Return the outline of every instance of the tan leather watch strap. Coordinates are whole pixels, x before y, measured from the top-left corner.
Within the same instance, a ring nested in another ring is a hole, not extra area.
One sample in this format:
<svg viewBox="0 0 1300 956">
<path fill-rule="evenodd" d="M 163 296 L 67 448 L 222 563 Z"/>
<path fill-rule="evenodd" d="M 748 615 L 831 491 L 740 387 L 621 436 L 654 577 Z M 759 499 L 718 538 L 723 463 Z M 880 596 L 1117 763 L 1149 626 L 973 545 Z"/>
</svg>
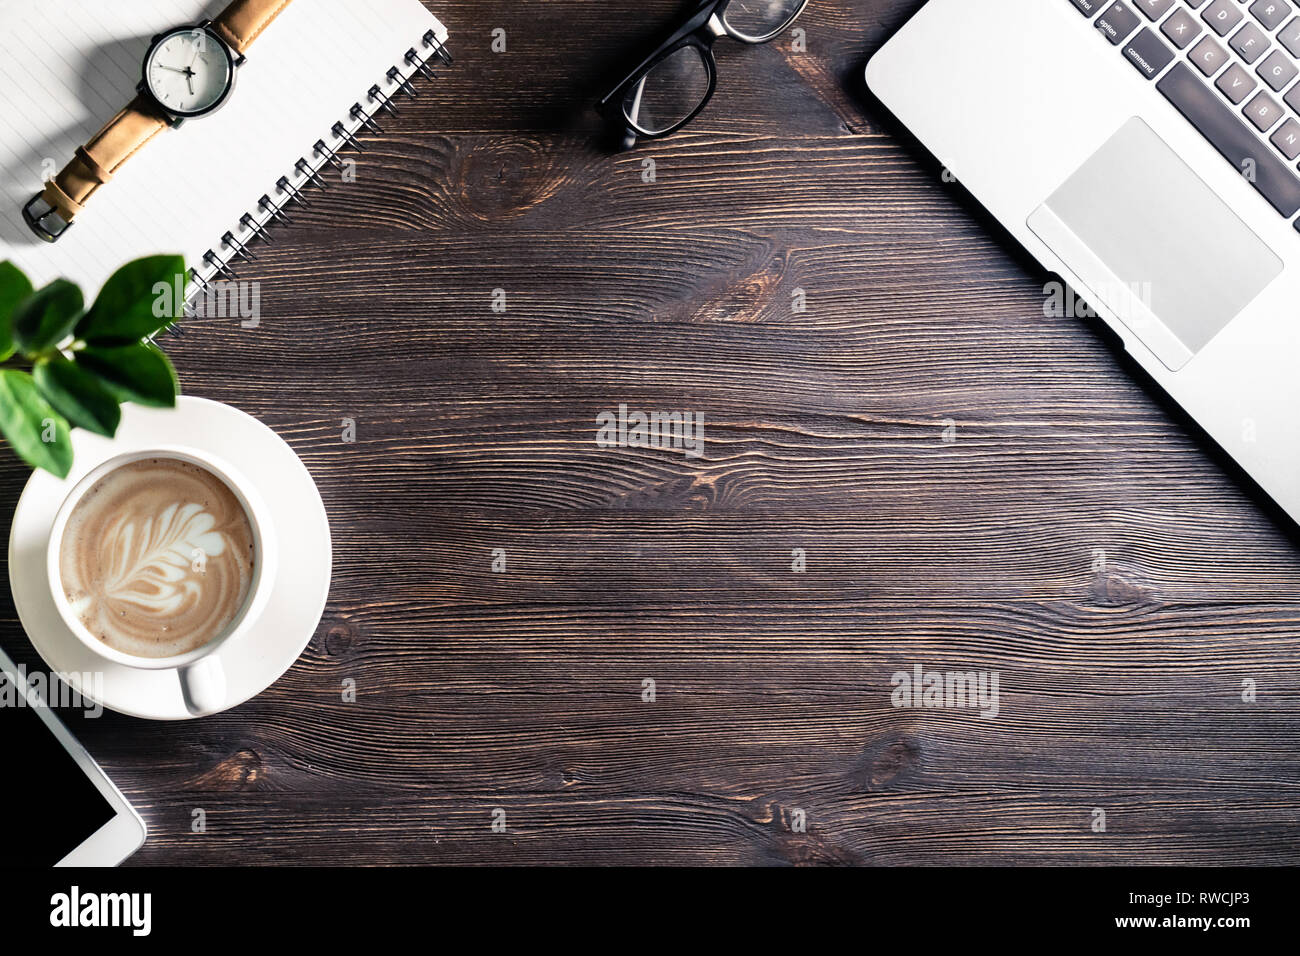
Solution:
<svg viewBox="0 0 1300 956">
<path fill-rule="evenodd" d="M 230 47 L 242 56 L 263 31 L 288 4 L 291 0 L 235 0 L 213 21 L 213 28 Z"/>
<path fill-rule="evenodd" d="M 148 96 L 140 94 L 83 146 L 56 177 L 48 182 L 42 194 L 44 199 L 67 222 L 71 223 L 93 193 L 102 185 L 109 181 L 123 163 L 169 124 L 156 110 Z"/>
</svg>

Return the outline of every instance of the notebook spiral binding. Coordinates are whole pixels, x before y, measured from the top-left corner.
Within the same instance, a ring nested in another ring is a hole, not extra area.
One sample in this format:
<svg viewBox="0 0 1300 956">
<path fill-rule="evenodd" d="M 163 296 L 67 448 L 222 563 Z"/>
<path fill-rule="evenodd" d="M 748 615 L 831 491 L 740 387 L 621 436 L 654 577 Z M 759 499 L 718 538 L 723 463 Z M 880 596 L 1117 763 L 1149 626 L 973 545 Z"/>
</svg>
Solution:
<svg viewBox="0 0 1300 956">
<path fill-rule="evenodd" d="M 278 222 L 292 222 L 285 210 L 289 205 L 308 205 L 304 193 L 309 187 L 326 188 L 326 181 L 321 174 L 327 165 L 341 170 L 345 167 L 338 155 L 348 149 L 364 151 L 356 137 L 364 132 L 382 133 L 383 129 L 375 119 L 375 114 L 383 112 L 395 115 L 399 111 L 393 99 L 402 94 L 413 99 L 418 93 L 412 83 L 418 76 L 430 80 L 437 78 L 431 63 L 451 66 L 452 58 L 443 42 L 432 28 L 422 36 L 421 47 L 408 49 L 402 65 L 395 65 L 388 70 L 382 84 L 374 84 L 367 93 L 367 102 L 375 105 L 369 110 L 359 102 L 353 105 L 346 120 L 334 123 L 329 134 L 331 142 L 322 139 L 315 141 L 310 158 L 302 157 L 295 163 L 293 172 L 277 179 L 274 193 L 261 195 L 256 208 L 242 215 L 236 228 L 222 234 L 220 246 L 203 254 L 203 266 L 188 269 L 189 290 L 186 296 L 186 315 L 193 315 L 196 299 L 210 292 L 215 281 L 238 281 L 232 265 L 236 260 L 253 261 L 258 257 L 248 248 L 259 239 L 270 244 L 269 229 Z M 179 326 L 171 326 L 169 331 L 178 332 Z"/>
</svg>

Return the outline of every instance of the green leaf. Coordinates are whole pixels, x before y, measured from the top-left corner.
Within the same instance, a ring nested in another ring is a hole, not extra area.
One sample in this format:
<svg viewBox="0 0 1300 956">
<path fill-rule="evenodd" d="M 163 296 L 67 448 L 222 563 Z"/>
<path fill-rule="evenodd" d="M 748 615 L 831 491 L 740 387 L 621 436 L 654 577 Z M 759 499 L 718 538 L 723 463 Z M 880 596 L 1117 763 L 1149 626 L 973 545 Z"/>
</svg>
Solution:
<svg viewBox="0 0 1300 956">
<path fill-rule="evenodd" d="M 76 336 L 94 344 L 139 342 L 182 316 L 183 311 L 186 271 L 183 257 L 176 255 L 161 255 L 138 259 L 122 267 L 109 278 L 90 309 L 76 327 Z"/>
<path fill-rule="evenodd" d="M 32 294 L 33 287 L 25 275 L 9 261 L 0 262 L 0 362 L 7 360 L 14 353 L 13 330 L 11 319 L 13 312 L 17 305 Z"/>
<path fill-rule="evenodd" d="M 79 288 L 66 280 L 57 279 L 28 297 L 18 305 L 13 314 L 13 336 L 16 347 L 29 355 L 42 352 L 57 346 L 72 330 L 83 312 L 83 298 Z"/>
<path fill-rule="evenodd" d="M 121 414 L 117 398 L 92 374 L 61 355 L 37 363 L 32 374 L 37 387 L 48 402 L 73 425 L 106 437 L 113 437 L 120 422 Z"/>
<path fill-rule="evenodd" d="M 140 343 L 132 345 L 113 347 L 88 347 L 74 353 L 76 364 L 92 373 L 115 395 L 123 400 L 156 407 L 173 407 L 179 390 L 176 374 L 170 361 L 162 351 L 150 344 Z"/>
<path fill-rule="evenodd" d="M 31 376 L 25 372 L 14 370 L 0 370 L 0 431 L 9 442 L 14 451 L 31 466 L 48 471 L 61 478 L 67 477 L 73 460 L 73 451 L 68 423 L 41 397 Z"/>
</svg>

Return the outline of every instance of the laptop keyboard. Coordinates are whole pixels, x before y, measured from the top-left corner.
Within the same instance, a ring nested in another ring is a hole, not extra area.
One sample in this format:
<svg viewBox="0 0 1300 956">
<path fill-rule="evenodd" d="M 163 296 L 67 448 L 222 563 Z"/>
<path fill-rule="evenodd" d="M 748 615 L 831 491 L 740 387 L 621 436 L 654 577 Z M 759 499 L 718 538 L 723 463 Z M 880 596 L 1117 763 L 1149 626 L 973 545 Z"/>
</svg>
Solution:
<svg viewBox="0 0 1300 956">
<path fill-rule="evenodd" d="M 1292 0 L 1069 0 L 1147 81 L 1154 81 L 1158 90 L 1257 190 L 1281 215 L 1291 220 L 1300 210 L 1300 68 L 1300 13 Z"/>
</svg>

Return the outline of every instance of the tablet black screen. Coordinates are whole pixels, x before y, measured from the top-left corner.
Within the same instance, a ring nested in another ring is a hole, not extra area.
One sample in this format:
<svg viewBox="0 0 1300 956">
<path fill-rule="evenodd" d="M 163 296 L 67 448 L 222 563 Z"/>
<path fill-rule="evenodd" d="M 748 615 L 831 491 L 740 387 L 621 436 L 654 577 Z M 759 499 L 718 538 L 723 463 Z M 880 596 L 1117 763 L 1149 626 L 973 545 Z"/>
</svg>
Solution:
<svg viewBox="0 0 1300 956">
<path fill-rule="evenodd" d="M 16 702 L 22 699 L 4 669 L 0 669 L 0 738 L 4 743 L 5 765 L 4 782 L 0 790 L 0 866 L 51 866 L 59 861 L 115 816 L 115 811 L 33 708 Z"/>
</svg>

